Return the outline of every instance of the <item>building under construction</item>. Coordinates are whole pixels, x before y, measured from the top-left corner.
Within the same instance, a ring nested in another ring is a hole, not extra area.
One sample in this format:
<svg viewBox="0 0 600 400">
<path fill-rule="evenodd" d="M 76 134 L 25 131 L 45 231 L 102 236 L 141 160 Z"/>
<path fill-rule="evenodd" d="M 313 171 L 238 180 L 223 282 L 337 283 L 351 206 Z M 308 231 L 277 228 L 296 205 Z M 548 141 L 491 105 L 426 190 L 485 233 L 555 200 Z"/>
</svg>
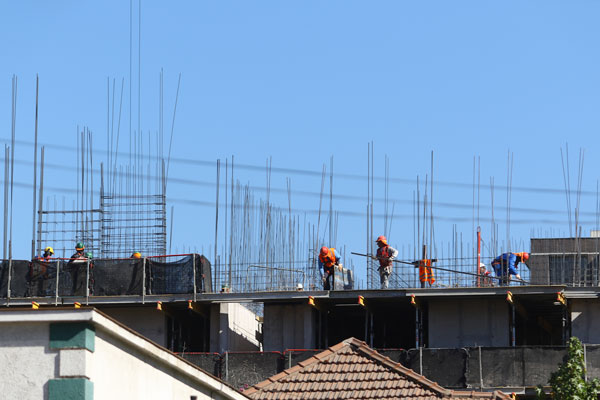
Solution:
<svg viewBox="0 0 600 400">
<path fill-rule="evenodd" d="M 360 339 L 381 352 L 447 387 L 483 390 L 501 389 L 526 394 L 536 385 L 545 383 L 566 352 L 565 346 L 570 336 L 577 336 L 585 345 L 588 377 L 600 377 L 600 339 L 596 325 L 598 309 L 598 238 L 573 238 L 569 239 L 531 239 L 530 282 L 521 285 L 499 286 L 496 282 L 485 287 L 472 276 L 461 285 L 422 287 L 418 285 L 388 289 L 354 289 L 326 291 L 309 289 L 226 291 L 211 284 L 213 268 L 205 257 L 197 255 L 181 257 L 174 261 L 151 257 L 135 260 L 100 259 L 77 264 L 68 260 L 36 261 L 4 260 L 0 270 L 0 305 L 7 307 L 52 307 L 77 303 L 92 305 L 172 351 L 180 352 L 210 372 L 236 385 L 252 385 L 322 349 L 353 336 Z M 239 303 L 261 305 L 262 315 L 253 314 Z"/>
</svg>

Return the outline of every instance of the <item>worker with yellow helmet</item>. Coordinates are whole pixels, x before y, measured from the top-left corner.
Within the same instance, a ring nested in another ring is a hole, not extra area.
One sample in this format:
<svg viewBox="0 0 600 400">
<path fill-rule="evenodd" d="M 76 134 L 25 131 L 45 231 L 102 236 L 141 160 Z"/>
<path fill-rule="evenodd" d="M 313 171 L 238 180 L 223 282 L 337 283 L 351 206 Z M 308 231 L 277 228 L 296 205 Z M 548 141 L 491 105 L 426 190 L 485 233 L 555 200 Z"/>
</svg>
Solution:
<svg viewBox="0 0 600 400">
<path fill-rule="evenodd" d="M 44 249 L 44 252 L 41 258 L 44 260 L 42 261 L 49 261 L 52 256 L 54 255 L 54 251 L 52 247 L 49 246 Z"/>
</svg>

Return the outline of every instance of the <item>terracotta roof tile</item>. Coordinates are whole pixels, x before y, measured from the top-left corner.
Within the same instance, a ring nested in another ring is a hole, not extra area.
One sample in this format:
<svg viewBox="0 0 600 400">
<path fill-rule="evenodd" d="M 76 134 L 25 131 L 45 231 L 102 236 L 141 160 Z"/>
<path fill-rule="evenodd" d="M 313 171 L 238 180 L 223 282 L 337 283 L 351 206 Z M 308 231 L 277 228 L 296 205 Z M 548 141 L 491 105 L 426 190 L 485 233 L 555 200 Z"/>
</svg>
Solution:
<svg viewBox="0 0 600 400">
<path fill-rule="evenodd" d="M 276 399 L 280 400 L 303 399 L 309 400 L 330 399 L 348 399 L 352 400 L 373 399 L 397 399 L 424 400 L 474 398 L 496 400 L 509 400 L 508 396 L 500 392 L 488 393 L 454 391 L 446 389 L 369 348 L 364 342 L 351 338 L 332 347 L 267 380 L 247 389 L 244 393 L 255 400 Z"/>
</svg>

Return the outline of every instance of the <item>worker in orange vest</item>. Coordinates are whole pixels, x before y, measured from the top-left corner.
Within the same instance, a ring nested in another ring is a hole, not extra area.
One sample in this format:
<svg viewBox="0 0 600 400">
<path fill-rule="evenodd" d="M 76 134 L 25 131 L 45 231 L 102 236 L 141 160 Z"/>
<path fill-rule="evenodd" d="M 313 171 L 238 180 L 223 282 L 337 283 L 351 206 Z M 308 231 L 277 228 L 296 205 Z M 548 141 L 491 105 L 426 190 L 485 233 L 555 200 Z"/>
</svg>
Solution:
<svg viewBox="0 0 600 400">
<path fill-rule="evenodd" d="M 387 238 L 384 236 L 379 236 L 376 241 L 378 248 L 376 255 L 377 261 L 378 259 L 380 265 L 378 269 L 380 276 L 381 289 L 387 289 L 389 277 L 392 271 L 393 260 L 398 254 L 397 250 L 388 245 Z"/>
<path fill-rule="evenodd" d="M 319 255 L 319 266 L 323 271 L 323 290 L 330 290 L 335 289 L 335 282 L 334 271 L 336 266 L 341 269 L 340 259 L 339 255 L 334 248 L 321 247 Z"/>
</svg>

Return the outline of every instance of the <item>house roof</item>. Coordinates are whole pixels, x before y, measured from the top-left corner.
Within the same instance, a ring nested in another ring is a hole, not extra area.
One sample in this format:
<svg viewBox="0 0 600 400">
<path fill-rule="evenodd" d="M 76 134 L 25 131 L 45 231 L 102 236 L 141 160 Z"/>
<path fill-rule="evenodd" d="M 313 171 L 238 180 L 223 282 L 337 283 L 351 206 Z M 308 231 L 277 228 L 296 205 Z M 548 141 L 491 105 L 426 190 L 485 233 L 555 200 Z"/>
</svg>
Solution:
<svg viewBox="0 0 600 400">
<path fill-rule="evenodd" d="M 486 399 L 509 400 L 509 396 L 499 391 L 491 392 L 458 391 L 446 389 L 434 382 L 371 349 L 365 342 L 350 338 L 244 391 L 246 395 L 255 400 L 276 400 L 301 399 L 309 400 L 326 399 L 413 399 L 417 400 L 442 399 Z"/>
</svg>

